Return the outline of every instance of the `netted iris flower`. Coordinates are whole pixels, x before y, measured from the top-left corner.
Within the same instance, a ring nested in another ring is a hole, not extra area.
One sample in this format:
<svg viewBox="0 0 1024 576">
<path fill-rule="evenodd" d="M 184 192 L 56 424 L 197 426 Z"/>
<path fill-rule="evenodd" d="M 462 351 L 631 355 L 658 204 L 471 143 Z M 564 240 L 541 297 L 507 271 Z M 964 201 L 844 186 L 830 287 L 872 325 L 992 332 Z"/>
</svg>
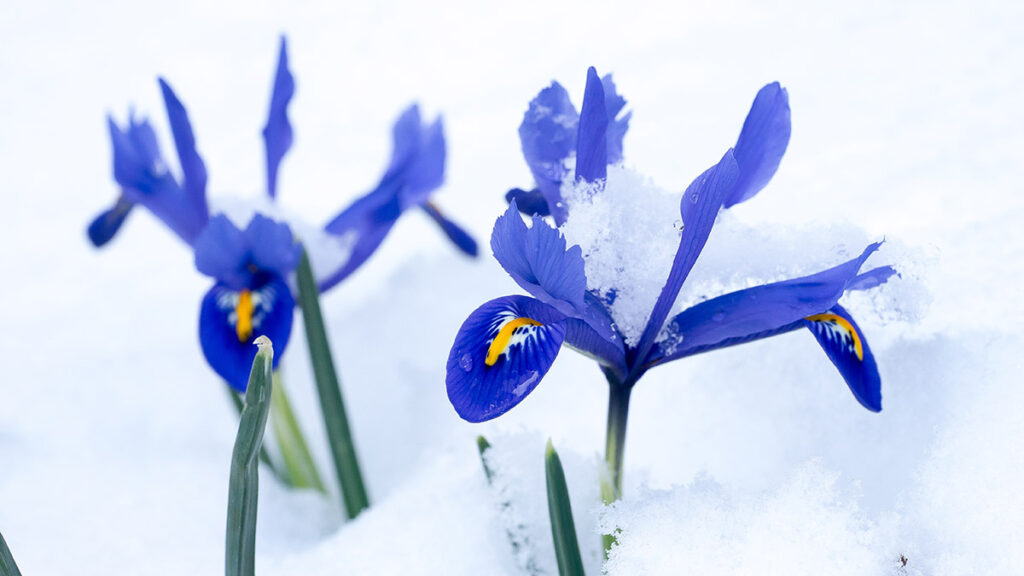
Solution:
<svg viewBox="0 0 1024 576">
<path fill-rule="evenodd" d="M 202 302 L 199 333 L 204 354 L 213 369 L 239 391 L 244 391 L 255 350 L 250 344 L 255 337 L 266 334 L 275 344 L 275 365 L 283 357 L 291 329 L 295 300 L 289 287 L 300 249 L 290 226 L 256 213 L 243 230 L 222 214 L 211 217 L 206 198 L 206 168 L 197 148 L 186 110 L 165 80 L 159 79 L 181 167 L 181 183 L 170 172 L 157 146 L 155 134 L 147 121 L 131 118 L 123 130 L 113 120 L 109 122 L 114 151 L 114 176 L 122 191 L 112 208 L 99 215 L 88 227 L 88 237 L 99 248 L 114 237 L 135 205 L 146 207 L 193 249 L 197 270 L 217 280 Z M 440 119 L 425 125 L 415 104 L 401 115 L 394 126 L 394 154 L 380 185 L 331 220 L 307 246 L 321 291 L 333 287 L 367 260 L 402 213 L 410 207 L 423 207 L 462 251 L 475 256 L 477 247 L 472 238 L 428 201 L 429 194 L 442 185 L 445 165 L 445 140 Z M 287 43 L 282 37 L 266 124 L 263 129 L 268 197 L 276 203 L 279 166 L 293 143 L 293 131 L 286 111 L 295 91 L 295 81 L 288 67 Z"/>
<path fill-rule="evenodd" d="M 642 335 L 627 339 L 611 315 L 616 290 L 599 290 L 588 281 L 581 246 L 568 246 L 564 235 L 536 213 L 529 228 L 520 215 L 519 194 L 513 195 L 507 212 L 496 220 L 491 240 L 494 256 L 506 271 L 530 296 L 507 296 L 491 300 L 472 312 L 457 334 L 448 359 L 446 383 L 450 400 L 461 417 L 474 423 L 496 418 L 522 401 L 540 383 L 564 344 L 598 361 L 610 385 L 608 461 L 612 468 L 617 494 L 621 488 L 621 454 L 630 389 L 648 370 L 668 361 L 808 327 L 860 403 L 873 412 L 881 409 L 880 381 L 875 361 L 862 331 L 838 302 L 845 291 L 875 287 L 896 272 L 888 266 L 860 273 L 865 260 L 880 246 L 872 243 L 857 257 L 816 274 L 735 291 L 700 303 L 669 319 L 670 313 L 683 284 L 702 251 L 720 210 L 753 197 L 774 175 L 790 138 L 790 114 L 787 92 L 775 82 L 764 87 L 755 98 L 736 145 L 686 189 L 679 202 L 682 227 L 675 257 L 659 296 L 650 305 Z M 591 67 L 579 121 L 557 83 L 541 92 L 530 106 L 520 131 L 525 155 L 556 224 L 564 221 L 575 205 L 562 202 L 563 179 L 593 195 L 603 194 L 609 160 L 620 157 L 625 120 L 614 120 L 625 101 L 615 93 L 609 77 L 602 81 Z M 575 148 L 575 173 L 566 167 Z M 623 223 L 641 228 L 646 222 Z"/>
</svg>

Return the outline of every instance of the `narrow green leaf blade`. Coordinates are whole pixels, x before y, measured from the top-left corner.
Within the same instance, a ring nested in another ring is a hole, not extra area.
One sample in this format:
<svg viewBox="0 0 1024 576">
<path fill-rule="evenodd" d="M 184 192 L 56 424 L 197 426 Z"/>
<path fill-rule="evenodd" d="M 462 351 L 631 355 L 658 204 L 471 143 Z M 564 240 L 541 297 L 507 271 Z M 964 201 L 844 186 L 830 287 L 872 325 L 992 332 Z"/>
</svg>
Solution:
<svg viewBox="0 0 1024 576">
<path fill-rule="evenodd" d="M 303 249 L 297 273 L 299 300 L 303 316 L 308 345 L 325 425 L 343 501 L 349 518 L 354 518 L 370 505 L 362 477 L 348 421 L 319 303 L 319 295 L 308 257 Z"/>
<path fill-rule="evenodd" d="M 319 472 L 293 410 L 279 373 L 275 372 L 273 380 L 270 423 L 274 432 L 290 485 L 299 488 L 313 488 L 321 492 L 326 492 Z"/>
<path fill-rule="evenodd" d="M 491 446 L 484 436 L 480 435 L 477 438 L 477 444 L 482 466 L 484 470 L 488 483 L 489 484 L 493 483 L 493 472 L 487 462 L 485 455 L 486 451 L 490 449 Z"/>
<path fill-rule="evenodd" d="M 254 567 L 258 493 L 258 458 L 269 414 L 272 395 L 272 369 L 273 349 L 270 340 L 263 335 L 255 340 L 259 350 L 254 360 L 232 455 L 229 482 L 225 564 L 227 576 L 254 576 Z"/>
<path fill-rule="evenodd" d="M 0 534 L 0 576 L 21 576 L 21 573 L 14 559 L 2 534 Z"/>
<path fill-rule="evenodd" d="M 546 470 L 548 505 L 554 543 L 560 576 L 584 576 L 584 571 L 576 534 L 569 495 L 562 466 L 558 456 L 549 438 L 546 450 Z"/>
</svg>

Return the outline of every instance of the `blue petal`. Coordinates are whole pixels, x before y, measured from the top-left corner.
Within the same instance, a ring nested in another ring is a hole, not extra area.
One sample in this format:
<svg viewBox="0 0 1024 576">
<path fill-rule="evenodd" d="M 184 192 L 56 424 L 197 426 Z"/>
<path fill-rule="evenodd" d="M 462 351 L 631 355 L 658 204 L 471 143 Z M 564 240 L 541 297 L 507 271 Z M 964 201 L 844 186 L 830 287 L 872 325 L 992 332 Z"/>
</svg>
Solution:
<svg viewBox="0 0 1024 576">
<path fill-rule="evenodd" d="M 284 278 L 297 267 L 301 250 L 287 224 L 277 222 L 258 213 L 253 216 L 244 233 L 249 251 L 250 260 L 260 271 L 273 273 Z"/>
<path fill-rule="evenodd" d="M 627 113 L 620 119 L 615 119 L 627 103 L 622 96 L 618 95 L 611 74 L 607 74 L 602 79 L 602 85 L 604 90 L 605 102 L 609 124 L 607 130 L 607 164 L 613 164 L 623 161 L 623 139 L 628 128 L 628 124 L 631 117 L 631 112 Z"/>
<path fill-rule="evenodd" d="M 559 225 L 565 221 L 566 213 L 560 193 L 561 183 L 568 174 L 564 161 L 575 151 L 579 116 L 565 89 L 555 81 L 550 86 L 544 89 L 532 100 L 519 128 L 522 152 L 540 191 L 546 200 L 552 214 Z"/>
<path fill-rule="evenodd" d="M 575 172 L 576 178 L 589 182 L 606 179 L 608 159 L 607 134 L 609 119 L 605 101 L 604 88 L 595 68 L 590 66 L 587 75 L 587 80 L 579 123 L 577 146 L 577 158 Z"/>
<path fill-rule="evenodd" d="M 881 410 L 881 384 L 877 366 L 873 355 L 861 330 L 854 320 L 840 305 L 836 304 L 825 314 L 813 317 L 805 322 L 829 358 L 839 371 L 857 400 L 870 411 L 877 412 Z"/>
<path fill-rule="evenodd" d="M 735 190 L 725 202 L 725 208 L 748 200 L 765 187 L 777 170 L 788 144 L 791 132 L 790 113 L 787 91 L 776 82 L 764 86 L 758 93 L 746 118 L 735 148 L 734 154 L 740 169 L 740 176 Z"/>
<path fill-rule="evenodd" d="M 326 275 L 319 285 L 319 290 L 323 292 L 333 287 L 358 269 L 373 253 L 379 246 L 390 231 L 395 221 L 394 219 L 378 222 L 371 220 L 365 221 L 363 226 L 352 229 L 351 233 L 356 235 L 355 241 L 350 256 L 339 269 Z"/>
<path fill-rule="evenodd" d="M 104 211 L 94 219 L 87 229 L 88 236 L 93 245 L 98 248 L 103 246 L 108 243 L 122 226 L 131 210 L 134 206 L 134 203 L 128 201 L 123 198 L 119 198 L 113 207 Z"/>
<path fill-rule="evenodd" d="M 858 272 L 868 257 L 878 249 L 880 243 L 872 243 L 857 257 L 834 267 L 812 275 L 740 290 L 705 301 L 685 310 L 670 321 L 670 332 L 675 335 L 655 346 L 645 364 L 651 365 L 775 335 L 801 327 L 803 318 L 820 313 L 834 306 L 845 291 L 859 278 Z"/>
<path fill-rule="evenodd" d="M 556 358 L 565 336 L 565 317 L 555 309 L 537 300 L 523 296 L 506 296 L 488 302 L 476 309 L 461 326 L 451 350 L 447 364 L 446 384 L 449 398 L 457 413 L 464 419 L 471 422 L 482 422 L 499 416 L 518 404 L 537 386 Z M 516 328 L 509 343 L 500 354 L 493 365 L 486 365 L 492 343 L 506 325 L 518 318 L 528 318 L 542 325 L 526 325 Z"/>
<path fill-rule="evenodd" d="M 446 146 L 441 117 L 428 126 L 421 127 L 418 144 L 415 155 L 411 159 L 406 170 L 405 181 L 400 193 L 400 205 L 405 209 L 423 204 L 432 192 L 443 184 L 446 158 Z"/>
<path fill-rule="evenodd" d="M 625 378 L 627 371 L 626 356 L 623 338 L 618 334 L 611 340 L 604 338 L 584 321 L 574 318 L 567 318 L 565 343 L 574 349 L 596 361 L 611 370 L 620 380 Z M 595 314 L 604 317 L 606 323 L 611 325 L 611 317 L 598 298 L 587 292 L 586 299 L 589 306 L 593 309 Z"/>
<path fill-rule="evenodd" d="M 192 245 L 206 223 L 207 217 L 205 207 L 201 209 L 191 202 L 168 170 L 159 150 L 154 132 L 146 120 L 137 122 L 131 116 L 124 131 L 108 116 L 108 124 L 113 150 L 113 169 L 115 181 L 121 186 L 124 199 L 129 202 L 143 205 L 188 244 Z"/>
<path fill-rule="evenodd" d="M 426 202 L 422 206 L 427 213 L 442 229 L 449 238 L 461 251 L 470 256 L 476 257 L 478 253 L 478 247 L 476 241 L 462 228 L 450 220 L 446 218 L 434 204 L 430 202 Z"/>
<path fill-rule="evenodd" d="M 208 218 L 208 208 L 206 198 L 207 173 L 204 162 L 196 150 L 193 132 L 185 108 L 164 79 L 160 78 L 159 82 L 167 111 L 170 124 L 183 174 L 185 195 L 188 203 L 196 218 L 200 219 L 204 224 Z"/>
<path fill-rule="evenodd" d="M 611 340 L 615 336 L 609 321 L 594 310 L 586 301 L 586 279 L 581 248 L 575 245 L 567 249 L 565 239 L 558 230 L 551 228 L 542 217 L 533 217 L 533 226 L 528 228 L 519 214 L 517 204 L 513 201 L 504 215 L 497 219 L 492 233 L 491 247 L 496 259 L 515 281 L 525 290 L 543 302 L 555 308 L 567 316 L 583 320 L 604 338 Z"/>
<path fill-rule="evenodd" d="M 876 287 L 884 283 L 893 276 L 899 276 L 896 270 L 890 266 L 882 266 L 860 274 L 847 285 L 847 290 L 864 290 Z"/>
<path fill-rule="evenodd" d="M 293 144 L 293 131 L 287 115 L 287 109 L 295 91 L 294 79 L 288 67 L 286 39 L 282 35 L 280 45 L 279 57 L 275 76 L 267 122 L 262 132 L 265 141 L 268 194 L 275 199 L 278 168 L 282 159 Z"/>
<path fill-rule="evenodd" d="M 731 148 L 716 165 L 708 169 L 693 182 L 683 194 L 681 202 L 681 213 L 683 225 L 679 247 L 667 280 L 653 309 L 637 347 L 636 359 L 646 358 L 670 311 L 687 276 L 695 263 L 709 236 L 712 227 L 725 199 L 734 188 L 739 172 Z"/>
<path fill-rule="evenodd" d="M 235 290 L 241 289 L 249 285 L 252 279 L 252 272 L 246 266 L 248 260 L 249 248 L 245 234 L 240 230 L 222 213 L 211 218 L 207 226 L 197 239 L 194 246 L 195 265 L 198 271 Z"/>
<path fill-rule="evenodd" d="M 516 202 L 521 213 L 527 216 L 537 215 L 540 216 L 549 216 L 551 213 L 548 206 L 547 201 L 539 189 L 535 189 L 527 191 L 517 188 L 508 191 L 505 197 L 507 202 Z"/>
<path fill-rule="evenodd" d="M 201 346 L 205 357 L 210 366 L 235 389 L 242 393 L 246 389 L 251 366 L 257 350 L 252 341 L 260 335 L 265 335 L 274 343 L 274 365 L 275 369 L 283 355 L 289 340 L 292 325 L 295 302 L 285 282 L 279 277 L 271 275 L 265 277 L 252 288 L 252 300 L 254 307 L 252 318 L 252 335 L 244 342 L 240 341 L 236 327 L 235 312 L 240 292 L 219 282 L 207 292 L 201 304 L 199 333 Z"/>
<path fill-rule="evenodd" d="M 399 184 L 396 177 L 387 178 L 373 191 L 360 198 L 324 226 L 325 231 L 353 242 L 352 253 L 339 269 L 327 274 L 320 284 L 320 290 L 325 291 L 339 283 L 363 264 L 381 243 L 401 214 L 396 188 Z"/>
</svg>

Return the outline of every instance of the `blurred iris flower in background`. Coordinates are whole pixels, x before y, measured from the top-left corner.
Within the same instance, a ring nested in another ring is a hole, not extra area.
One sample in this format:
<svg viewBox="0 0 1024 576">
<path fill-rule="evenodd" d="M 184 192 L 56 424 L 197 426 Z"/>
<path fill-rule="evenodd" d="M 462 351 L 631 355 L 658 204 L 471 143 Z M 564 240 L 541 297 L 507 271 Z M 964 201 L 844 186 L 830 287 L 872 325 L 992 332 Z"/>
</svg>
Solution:
<svg viewBox="0 0 1024 576">
<path fill-rule="evenodd" d="M 302 251 L 290 227 L 257 212 L 243 229 L 224 215 L 210 215 L 206 194 L 207 173 L 185 109 L 167 82 L 161 77 L 160 84 L 181 168 L 181 181 L 172 174 L 159 149 L 154 132 L 147 120 L 130 117 L 124 129 L 108 118 L 114 154 L 114 177 L 121 191 L 113 206 L 96 217 L 86 230 L 95 247 L 105 246 L 118 232 L 135 206 L 145 207 L 194 250 L 196 269 L 217 281 L 202 300 L 199 331 L 203 352 L 211 367 L 236 390 L 244 391 L 256 349 L 249 344 L 258 336 L 266 335 L 275 343 L 274 367 L 282 358 L 289 338 L 295 303 L 290 281 Z M 444 134 L 440 117 L 428 125 L 423 123 L 416 104 L 401 114 L 394 127 L 394 153 L 379 185 L 329 221 L 322 231 L 336 249 L 326 258 L 312 258 L 319 263 L 327 262 L 325 269 L 316 270 L 320 290 L 330 289 L 351 274 L 369 258 L 405 210 L 422 206 L 463 253 L 476 256 L 476 242 L 429 201 L 429 195 L 443 184 L 446 155 Z M 277 200 L 277 179 L 280 163 L 293 143 L 293 132 L 286 111 L 295 90 L 295 81 L 289 69 L 286 40 L 282 37 L 267 121 L 263 131 L 266 154 L 267 192 L 272 202 Z"/>
</svg>

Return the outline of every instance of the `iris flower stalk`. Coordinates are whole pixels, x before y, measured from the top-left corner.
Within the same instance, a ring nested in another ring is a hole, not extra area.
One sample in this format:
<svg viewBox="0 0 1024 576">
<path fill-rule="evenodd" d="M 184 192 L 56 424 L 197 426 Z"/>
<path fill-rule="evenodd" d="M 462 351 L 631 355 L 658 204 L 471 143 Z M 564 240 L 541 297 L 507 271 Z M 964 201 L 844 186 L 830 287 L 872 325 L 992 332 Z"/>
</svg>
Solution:
<svg viewBox="0 0 1024 576">
<path fill-rule="evenodd" d="M 206 362 L 238 393 L 244 394 L 256 350 L 250 343 L 258 336 L 268 336 L 276 345 L 273 366 L 276 371 L 289 343 L 297 298 L 293 292 L 301 247 L 290 225 L 258 212 L 242 227 L 223 214 L 211 214 L 206 195 L 207 174 L 185 107 L 163 78 L 159 81 L 181 169 L 180 179 L 173 174 L 161 154 L 150 122 L 130 116 L 124 128 L 108 118 L 114 153 L 114 177 L 121 190 L 112 207 L 99 214 L 88 227 L 88 237 L 97 248 L 113 240 L 136 205 L 147 209 L 193 250 L 197 270 L 214 279 L 200 306 L 199 338 Z M 403 213 L 412 208 L 422 208 L 463 253 L 476 255 L 475 241 L 430 201 L 429 195 L 443 183 L 446 148 L 441 119 L 425 124 L 415 104 L 401 114 L 394 127 L 394 152 L 380 184 L 314 232 L 324 255 L 313 257 L 319 291 L 331 289 L 354 272 L 370 257 Z M 296 86 L 288 65 L 287 42 L 282 37 L 267 120 L 262 132 L 265 146 L 267 193 L 272 203 L 278 200 L 278 179 L 281 163 L 294 141 L 287 110 Z M 323 488 L 281 381 L 277 379 L 272 407 L 272 422 L 293 483 Z"/>
<path fill-rule="evenodd" d="M 800 329 L 809 329 L 861 405 L 877 413 L 881 408 L 880 380 L 875 360 L 862 331 L 838 301 L 846 291 L 874 288 L 896 273 L 888 265 L 861 272 L 865 261 L 880 245 L 874 242 L 856 257 L 815 274 L 734 291 L 700 302 L 670 317 L 677 296 L 704 247 L 719 213 L 756 195 L 775 174 L 790 138 L 790 111 L 787 91 L 775 82 L 759 90 L 735 145 L 688 186 L 678 202 L 682 224 L 677 251 L 657 300 L 651 304 L 642 333 L 629 339 L 611 315 L 617 290 L 602 290 L 588 281 L 582 247 L 569 244 L 547 217 L 560 227 L 572 216 L 573 204 L 562 197 L 566 186 L 582 187 L 591 196 L 604 193 L 609 166 L 622 160 L 622 140 L 631 115 L 621 113 L 626 101 L 617 94 L 610 75 L 602 78 L 590 67 L 581 112 L 577 113 L 564 89 L 557 82 L 541 91 L 529 106 L 519 130 L 523 152 L 538 187 L 508 192 L 509 208 L 495 223 L 491 239 L 492 253 L 504 269 L 529 296 L 509 295 L 486 302 L 470 314 L 457 333 L 447 363 L 446 390 L 456 412 L 466 421 L 481 422 L 496 418 L 520 403 L 540 384 L 564 344 L 597 361 L 609 384 L 606 454 L 609 476 L 602 480 L 602 497 L 607 504 L 622 497 L 623 457 L 629 402 L 633 388 L 648 370 L 675 360 Z M 529 227 L 519 211 L 531 215 Z M 645 221 L 625 225 L 648 226 Z"/>
</svg>

